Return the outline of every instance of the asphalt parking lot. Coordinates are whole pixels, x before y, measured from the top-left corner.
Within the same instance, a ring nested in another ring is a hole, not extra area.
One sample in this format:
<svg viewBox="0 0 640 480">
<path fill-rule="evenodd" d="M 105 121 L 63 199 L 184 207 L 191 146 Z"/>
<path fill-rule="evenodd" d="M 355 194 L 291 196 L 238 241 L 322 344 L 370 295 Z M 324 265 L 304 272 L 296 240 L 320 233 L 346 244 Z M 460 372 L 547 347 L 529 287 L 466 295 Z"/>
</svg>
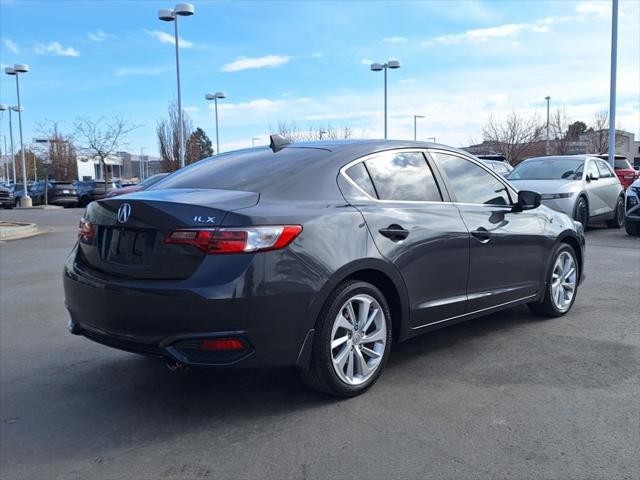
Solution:
<svg viewBox="0 0 640 480">
<path fill-rule="evenodd" d="M 4 479 L 239 478 L 498 479 L 640 479 L 640 386 L 638 372 L 640 356 L 640 239 L 628 237 L 623 230 L 592 229 L 587 232 L 587 276 L 572 312 L 561 319 L 543 321 L 531 315 L 525 306 L 428 334 L 396 346 L 382 379 L 365 396 L 340 401 L 308 390 L 291 370 L 193 370 L 173 374 L 160 362 L 107 348 L 67 333 L 61 281 L 62 264 L 75 239 L 81 209 L 51 211 L 2 211 L 0 219 L 37 222 L 45 233 L 29 238 L 0 243 L 0 477 Z"/>
</svg>

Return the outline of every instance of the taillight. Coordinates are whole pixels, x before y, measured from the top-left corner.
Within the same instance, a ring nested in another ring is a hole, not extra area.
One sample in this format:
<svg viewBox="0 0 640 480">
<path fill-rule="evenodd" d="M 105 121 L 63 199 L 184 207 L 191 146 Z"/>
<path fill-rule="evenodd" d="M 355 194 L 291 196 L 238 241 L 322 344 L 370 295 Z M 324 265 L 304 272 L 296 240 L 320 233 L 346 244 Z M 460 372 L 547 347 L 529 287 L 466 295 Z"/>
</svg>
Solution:
<svg viewBox="0 0 640 480">
<path fill-rule="evenodd" d="M 302 231 L 302 225 L 285 225 L 281 226 L 233 227 L 206 230 L 202 229 L 183 229 L 172 231 L 163 241 L 168 244 L 178 244 L 194 246 L 208 254 L 222 254 L 247 253 L 281 249 L 290 244 Z"/>
<path fill-rule="evenodd" d="M 78 228 L 78 240 L 86 242 L 90 241 L 94 237 L 95 233 L 94 225 L 89 221 L 83 217 L 80 220 Z"/>
</svg>

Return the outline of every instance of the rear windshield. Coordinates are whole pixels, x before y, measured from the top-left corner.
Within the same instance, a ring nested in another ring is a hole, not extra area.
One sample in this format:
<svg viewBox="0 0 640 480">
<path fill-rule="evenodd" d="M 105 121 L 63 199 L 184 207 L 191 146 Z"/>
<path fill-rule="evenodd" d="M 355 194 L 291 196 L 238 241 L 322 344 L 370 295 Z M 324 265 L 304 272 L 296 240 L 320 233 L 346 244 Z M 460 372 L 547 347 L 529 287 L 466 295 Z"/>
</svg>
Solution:
<svg viewBox="0 0 640 480">
<path fill-rule="evenodd" d="M 632 167 L 628 160 L 624 159 L 616 159 L 615 162 L 615 168 L 618 169 L 632 169 Z"/>
<path fill-rule="evenodd" d="M 312 170 L 322 165 L 322 160 L 329 152 L 321 149 L 303 148 L 286 148 L 274 154 L 270 149 L 254 149 L 224 154 L 200 161 L 176 172 L 149 188 L 149 190 L 176 188 L 196 188 L 245 191 L 259 193 L 264 191 L 299 187 L 313 182 Z M 333 176 L 335 182 L 336 172 Z"/>
</svg>

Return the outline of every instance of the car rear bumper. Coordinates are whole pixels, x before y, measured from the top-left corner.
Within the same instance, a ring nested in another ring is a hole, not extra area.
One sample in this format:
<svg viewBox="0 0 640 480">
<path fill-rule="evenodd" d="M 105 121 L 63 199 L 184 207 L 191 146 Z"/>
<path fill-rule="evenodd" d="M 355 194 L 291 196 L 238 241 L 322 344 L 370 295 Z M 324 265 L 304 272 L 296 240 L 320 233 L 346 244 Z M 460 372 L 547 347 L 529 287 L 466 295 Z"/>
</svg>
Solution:
<svg viewBox="0 0 640 480">
<path fill-rule="evenodd" d="M 66 305 L 71 317 L 69 328 L 72 333 L 82 335 L 96 342 L 126 351 L 173 360 L 183 364 L 218 366 L 278 366 L 297 365 L 302 347 L 315 321 L 310 314 L 310 304 L 325 281 L 316 275 L 300 272 L 301 281 L 265 283 L 260 275 L 265 262 L 251 262 L 243 274 L 217 285 L 197 283 L 198 271 L 188 280 L 134 281 L 123 279 L 108 279 L 76 262 L 74 252 L 66 262 L 63 277 Z M 237 338 L 246 346 L 243 350 L 231 352 L 206 352 L 199 350 L 202 339 Z"/>
</svg>

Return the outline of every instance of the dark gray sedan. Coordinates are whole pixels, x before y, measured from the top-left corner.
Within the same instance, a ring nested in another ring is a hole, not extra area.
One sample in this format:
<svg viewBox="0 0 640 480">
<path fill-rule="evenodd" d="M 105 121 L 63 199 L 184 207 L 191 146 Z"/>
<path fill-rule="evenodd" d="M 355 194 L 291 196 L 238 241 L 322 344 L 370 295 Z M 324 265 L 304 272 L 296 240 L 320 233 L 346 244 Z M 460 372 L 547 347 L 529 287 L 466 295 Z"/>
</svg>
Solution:
<svg viewBox="0 0 640 480">
<path fill-rule="evenodd" d="M 394 342 L 516 305 L 527 303 L 534 312 L 551 318 L 566 314 L 574 303 L 583 272 L 584 240 L 582 227 L 566 216 L 541 205 L 538 193 L 514 190 L 502 177 L 465 152 L 441 145 L 417 142 L 366 140 L 290 144 L 274 135 L 271 147 L 228 152 L 179 170 L 147 190 L 92 202 L 80 223 L 77 242 L 64 266 L 64 287 L 71 332 L 112 347 L 165 359 L 172 369 L 194 364 L 221 367 L 254 366 L 297 366 L 310 386 L 330 394 L 349 397 L 363 393 L 378 379 Z"/>
</svg>

